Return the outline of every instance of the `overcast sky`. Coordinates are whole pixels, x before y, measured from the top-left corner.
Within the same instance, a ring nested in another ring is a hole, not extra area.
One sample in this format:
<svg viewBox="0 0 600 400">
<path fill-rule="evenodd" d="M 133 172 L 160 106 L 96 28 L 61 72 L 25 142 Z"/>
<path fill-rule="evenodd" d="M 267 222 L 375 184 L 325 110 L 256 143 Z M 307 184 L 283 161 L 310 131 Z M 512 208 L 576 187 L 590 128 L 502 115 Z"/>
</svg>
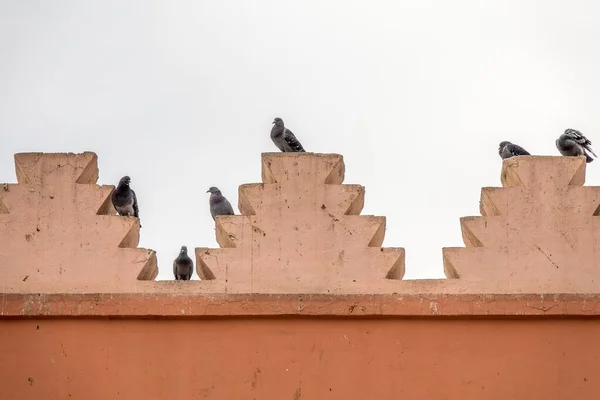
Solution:
<svg viewBox="0 0 600 400">
<path fill-rule="evenodd" d="M 183 1 L 60 1 L 0 0 L 0 181 L 16 182 L 12 155 L 17 152 L 95 152 L 99 155 L 100 184 L 116 184 L 121 176 L 129 174 L 139 199 L 142 225 L 140 246 L 158 250 L 160 279 L 172 279 L 171 264 L 180 247 L 216 247 L 214 224 L 208 210 L 207 188 L 218 185 L 237 211 L 237 188 L 242 183 L 260 182 L 260 153 L 276 150 L 269 137 L 272 119 L 280 115 L 308 151 L 344 154 L 347 182 L 366 186 L 365 214 L 387 215 L 386 246 L 403 246 L 407 252 L 407 278 L 443 277 L 441 247 L 462 246 L 459 217 L 479 214 L 480 187 L 500 185 L 501 161 L 496 151 L 501 140 L 510 140 L 539 155 L 558 155 L 554 141 L 566 127 L 579 129 L 600 149 L 600 5 L 597 1 L 471 0 L 444 1 L 261 0 Z M 587 185 L 600 185 L 600 160 L 588 165 Z"/>
</svg>

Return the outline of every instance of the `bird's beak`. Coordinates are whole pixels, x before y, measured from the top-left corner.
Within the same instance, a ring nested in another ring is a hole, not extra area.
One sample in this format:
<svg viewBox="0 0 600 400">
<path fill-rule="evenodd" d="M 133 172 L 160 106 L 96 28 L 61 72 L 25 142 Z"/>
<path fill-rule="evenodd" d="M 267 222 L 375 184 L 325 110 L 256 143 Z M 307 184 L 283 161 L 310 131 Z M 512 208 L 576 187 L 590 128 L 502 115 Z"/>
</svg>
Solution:
<svg viewBox="0 0 600 400">
<path fill-rule="evenodd" d="M 276 122 L 274 121 L 271 123 L 274 124 Z"/>
<path fill-rule="evenodd" d="M 210 193 L 210 190 L 207 190 L 206 193 Z"/>
</svg>

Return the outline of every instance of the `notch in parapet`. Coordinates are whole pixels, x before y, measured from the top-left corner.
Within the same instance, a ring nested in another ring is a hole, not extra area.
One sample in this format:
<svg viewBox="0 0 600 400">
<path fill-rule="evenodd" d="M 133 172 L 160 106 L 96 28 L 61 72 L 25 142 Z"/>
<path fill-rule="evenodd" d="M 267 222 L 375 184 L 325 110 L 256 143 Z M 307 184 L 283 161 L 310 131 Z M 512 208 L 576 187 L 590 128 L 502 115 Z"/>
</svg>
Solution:
<svg viewBox="0 0 600 400">
<path fill-rule="evenodd" d="M 212 285 L 228 292 L 290 293 L 375 293 L 392 291 L 390 282 L 404 277 L 404 249 L 381 248 L 385 232 L 385 217 L 359 215 L 364 203 L 364 187 L 357 185 L 342 185 L 345 170 L 342 156 L 337 154 L 291 153 L 267 153 L 262 155 L 263 183 L 241 185 L 239 191 L 239 208 L 242 215 L 216 217 L 216 233 L 221 249 L 196 248 L 198 273 L 217 278 Z"/>
<path fill-rule="evenodd" d="M 443 248 L 444 268 L 447 278 L 464 280 L 465 290 L 506 293 L 541 292 L 600 292 L 600 259 L 595 249 L 600 238 L 599 220 L 594 216 L 600 204 L 600 187 L 584 187 L 585 175 L 585 157 L 551 157 L 521 156 L 504 160 L 502 171 L 503 188 L 482 188 L 480 205 L 482 217 L 465 217 L 460 220 L 465 248 Z"/>
<path fill-rule="evenodd" d="M 98 187 L 101 193 L 99 197 L 100 197 L 99 206 L 96 213 L 98 215 L 118 215 L 112 203 L 111 195 L 115 188 L 115 185 L 103 185 Z M 138 223 L 139 226 L 139 220 Z"/>
<path fill-rule="evenodd" d="M 139 220 L 132 217 L 110 216 L 112 205 L 109 198 L 114 186 L 100 186 L 95 184 L 98 178 L 97 154 L 86 152 L 82 154 L 64 153 L 23 153 L 14 155 L 18 184 L 9 186 L 0 196 L 2 203 L 10 213 L 3 217 L 5 223 L 0 225 L 0 241 L 9 245 L 0 247 L 0 292 L 114 292 L 138 290 L 137 280 L 154 280 L 158 273 L 155 251 L 136 248 L 139 241 Z"/>
</svg>

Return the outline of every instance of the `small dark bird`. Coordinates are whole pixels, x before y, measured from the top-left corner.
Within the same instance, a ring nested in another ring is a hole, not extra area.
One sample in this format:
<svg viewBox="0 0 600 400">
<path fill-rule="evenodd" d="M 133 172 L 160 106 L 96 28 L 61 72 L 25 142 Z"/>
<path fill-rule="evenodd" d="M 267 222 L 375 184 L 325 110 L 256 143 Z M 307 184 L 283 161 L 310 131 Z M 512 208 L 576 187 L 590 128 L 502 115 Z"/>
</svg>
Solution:
<svg viewBox="0 0 600 400">
<path fill-rule="evenodd" d="M 273 120 L 274 125 L 271 131 L 270 135 L 272 140 L 279 150 L 283 152 L 305 152 L 304 148 L 299 141 L 291 131 L 284 126 L 284 121 L 278 117 Z"/>
<path fill-rule="evenodd" d="M 209 200 L 210 210 L 211 215 L 215 221 L 216 216 L 221 215 L 235 215 L 232 207 L 230 203 L 222 194 L 220 190 L 216 187 L 210 187 L 207 193 L 211 193 Z"/>
<path fill-rule="evenodd" d="M 514 156 L 527 155 L 531 154 L 521 147 L 508 141 L 502 141 L 499 146 L 498 152 L 501 158 L 506 159 L 510 158 Z"/>
<path fill-rule="evenodd" d="M 591 141 L 584 136 L 581 132 L 574 129 L 566 129 L 562 135 L 556 140 L 556 146 L 562 156 L 576 156 L 585 155 L 587 164 L 594 160 L 588 153 L 588 152 L 597 157 L 597 155 L 591 150 Z"/>
<path fill-rule="evenodd" d="M 190 280 L 192 276 L 193 272 L 193 263 L 192 259 L 187 255 L 187 246 L 182 246 L 179 254 L 177 258 L 173 262 L 173 272 L 176 280 Z"/>
<path fill-rule="evenodd" d="M 113 191 L 111 197 L 112 203 L 116 210 L 120 216 L 133 216 L 139 219 L 139 212 L 137 198 L 135 192 L 130 187 L 131 178 L 129 176 L 125 176 L 120 179 L 118 186 Z"/>
</svg>

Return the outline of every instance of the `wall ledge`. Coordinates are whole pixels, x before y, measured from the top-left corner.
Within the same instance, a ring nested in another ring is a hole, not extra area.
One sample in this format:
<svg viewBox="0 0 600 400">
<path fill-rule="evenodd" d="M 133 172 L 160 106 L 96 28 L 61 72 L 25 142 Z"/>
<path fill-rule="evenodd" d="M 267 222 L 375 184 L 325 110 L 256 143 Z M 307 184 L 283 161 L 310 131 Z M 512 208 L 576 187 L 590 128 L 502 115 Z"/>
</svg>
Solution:
<svg viewBox="0 0 600 400">
<path fill-rule="evenodd" d="M 275 316 L 342 317 L 531 317 L 541 316 L 552 317 L 581 316 L 600 317 L 600 294 L 520 294 L 516 295 L 498 294 L 491 295 L 471 294 L 407 295 L 334 295 L 312 294 L 171 294 L 160 293 L 78 294 L 18 294 L 6 293 L 0 295 L 0 319 L 38 317 L 122 317 L 126 318 L 159 317 L 174 318 Z"/>
</svg>

